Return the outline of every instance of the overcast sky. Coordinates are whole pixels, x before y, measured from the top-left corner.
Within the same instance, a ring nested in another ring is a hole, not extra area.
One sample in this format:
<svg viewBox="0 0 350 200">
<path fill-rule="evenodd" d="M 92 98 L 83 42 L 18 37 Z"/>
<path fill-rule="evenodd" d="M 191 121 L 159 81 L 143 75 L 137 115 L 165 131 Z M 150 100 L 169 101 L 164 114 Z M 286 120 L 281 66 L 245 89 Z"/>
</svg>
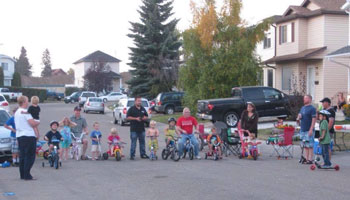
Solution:
<svg viewBox="0 0 350 200">
<path fill-rule="evenodd" d="M 48 48 L 51 54 L 53 68 L 60 68 L 67 70 L 75 67 L 72 63 L 85 56 L 97 50 L 102 51 L 116 57 L 122 61 L 120 65 L 120 72 L 128 71 L 129 48 L 132 44 L 132 40 L 127 37 L 130 26 L 129 21 L 138 21 L 139 17 L 137 10 L 141 4 L 141 0 L 28 0 L 1 0 L 0 5 L 0 54 L 19 57 L 20 49 L 23 45 L 27 50 L 29 60 L 33 67 L 34 76 L 39 76 L 42 69 L 41 59 L 44 49 Z M 303 0 L 243 0 L 243 11 L 241 15 L 250 24 L 255 23 L 267 17 L 278 14 L 282 14 L 287 9 L 289 5 L 300 5 Z M 190 0 L 174 0 L 174 17 L 182 19 L 178 25 L 178 29 L 183 30 L 189 27 L 192 19 L 189 4 Z M 217 0 L 219 6 L 223 0 Z M 202 0 L 195 0 L 195 2 L 202 2 Z"/>
</svg>

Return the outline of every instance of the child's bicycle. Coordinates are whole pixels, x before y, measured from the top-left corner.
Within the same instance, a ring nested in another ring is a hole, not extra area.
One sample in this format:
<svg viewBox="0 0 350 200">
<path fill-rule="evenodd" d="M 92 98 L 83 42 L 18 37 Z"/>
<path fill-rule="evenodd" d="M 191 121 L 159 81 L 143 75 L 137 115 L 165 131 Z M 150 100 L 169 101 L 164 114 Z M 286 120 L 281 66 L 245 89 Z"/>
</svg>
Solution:
<svg viewBox="0 0 350 200">
<path fill-rule="evenodd" d="M 37 141 L 36 148 L 36 155 L 40 157 L 44 157 L 46 160 L 48 155 L 48 149 L 46 152 L 43 148 L 44 144 L 46 144 L 46 141 Z"/>
<path fill-rule="evenodd" d="M 314 146 L 314 153 L 315 157 L 314 164 L 313 163 L 310 167 L 311 170 L 315 170 L 316 168 L 319 169 L 323 169 L 327 170 L 329 169 L 333 169 L 337 171 L 339 171 L 340 168 L 339 165 L 335 165 L 327 167 L 323 167 L 319 162 L 321 159 L 322 153 L 322 149 L 321 147 L 318 139 L 315 139 Z"/>
<path fill-rule="evenodd" d="M 104 160 L 108 160 L 109 156 L 114 157 L 115 157 L 116 161 L 120 161 L 121 160 L 123 156 L 122 151 L 122 149 L 126 143 L 124 142 L 120 142 L 114 143 L 114 142 L 112 143 L 113 147 L 113 151 L 111 152 L 110 148 L 107 152 L 103 153 L 103 158 Z"/>
<path fill-rule="evenodd" d="M 184 147 L 183 156 L 182 158 L 185 158 L 187 153 L 188 153 L 188 158 L 189 156 L 190 160 L 193 160 L 194 156 L 194 146 L 190 139 L 188 138 L 187 137 L 186 142 Z"/>
<path fill-rule="evenodd" d="M 215 143 L 217 144 L 213 144 L 213 148 L 211 153 L 208 151 L 205 155 L 205 159 L 208 159 L 210 157 L 214 157 L 212 158 L 216 161 L 219 160 L 219 159 L 221 155 L 219 155 L 219 148 L 221 148 L 221 143 Z"/>
<path fill-rule="evenodd" d="M 254 160 L 258 160 L 257 159 L 259 155 L 259 154 L 257 146 L 262 143 L 260 142 L 248 142 L 245 136 L 244 135 L 244 131 L 240 129 L 238 130 L 241 142 L 241 152 L 239 156 L 240 159 L 247 157 L 252 156 Z"/>
<path fill-rule="evenodd" d="M 73 133 L 71 134 L 73 139 L 72 141 L 72 145 L 71 149 L 70 154 L 71 159 L 76 159 L 78 161 L 80 159 L 81 155 L 81 150 L 82 138 L 84 137 L 84 133 L 82 133 L 80 137 L 75 137 L 75 136 Z"/>
<path fill-rule="evenodd" d="M 158 159 L 157 155 L 155 153 L 155 148 L 156 148 L 154 143 L 152 143 L 149 150 L 150 150 L 150 154 L 149 158 L 151 161 L 156 160 Z M 155 139 L 157 139 L 157 137 L 150 136 L 150 140 L 153 141 Z"/>
<path fill-rule="evenodd" d="M 62 164 L 59 159 L 59 156 L 56 144 L 53 149 L 49 154 L 48 156 L 48 160 L 50 167 L 55 167 L 53 168 L 57 169 L 62 166 Z M 59 143 L 60 141 L 56 139 L 54 139 L 53 138 L 52 143 Z M 42 167 L 45 167 L 45 162 L 42 162 Z"/>
<path fill-rule="evenodd" d="M 178 154 L 177 142 L 179 137 L 172 137 L 173 139 L 174 140 L 170 141 L 169 145 L 167 145 L 165 149 L 162 150 L 162 158 L 163 160 L 167 160 L 167 159 L 170 155 L 170 158 L 174 161 L 179 161 L 180 159 L 179 152 Z"/>
</svg>

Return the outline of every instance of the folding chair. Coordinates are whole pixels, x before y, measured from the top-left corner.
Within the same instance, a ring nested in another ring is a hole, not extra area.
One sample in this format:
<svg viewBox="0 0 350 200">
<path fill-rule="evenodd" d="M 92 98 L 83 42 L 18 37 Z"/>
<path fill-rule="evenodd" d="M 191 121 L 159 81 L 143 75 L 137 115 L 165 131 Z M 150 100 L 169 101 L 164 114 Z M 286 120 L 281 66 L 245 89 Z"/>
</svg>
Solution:
<svg viewBox="0 0 350 200">
<path fill-rule="evenodd" d="M 295 129 L 292 127 L 286 127 L 288 128 L 284 128 L 284 132 L 281 136 L 280 134 L 280 138 L 276 144 L 273 144 L 274 149 L 276 154 L 277 154 L 278 159 L 283 158 L 288 159 L 288 157 L 293 158 L 294 149 L 293 144 L 293 138 Z"/>
</svg>

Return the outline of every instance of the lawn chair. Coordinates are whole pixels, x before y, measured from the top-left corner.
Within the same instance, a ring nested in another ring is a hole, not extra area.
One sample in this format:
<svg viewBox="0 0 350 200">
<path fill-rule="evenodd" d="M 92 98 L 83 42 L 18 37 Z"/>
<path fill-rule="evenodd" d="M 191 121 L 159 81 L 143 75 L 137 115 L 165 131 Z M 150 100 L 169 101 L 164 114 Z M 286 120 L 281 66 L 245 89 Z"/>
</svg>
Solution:
<svg viewBox="0 0 350 200">
<path fill-rule="evenodd" d="M 277 157 L 278 159 L 283 158 L 288 159 L 288 157 L 293 158 L 294 149 L 293 144 L 293 139 L 295 128 L 293 127 L 288 127 L 284 128 L 284 133 L 280 135 L 279 136 L 278 142 L 274 143 L 271 143 L 274 149 L 274 152 L 271 156 L 274 154 L 277 154 Z"/>
</svg>

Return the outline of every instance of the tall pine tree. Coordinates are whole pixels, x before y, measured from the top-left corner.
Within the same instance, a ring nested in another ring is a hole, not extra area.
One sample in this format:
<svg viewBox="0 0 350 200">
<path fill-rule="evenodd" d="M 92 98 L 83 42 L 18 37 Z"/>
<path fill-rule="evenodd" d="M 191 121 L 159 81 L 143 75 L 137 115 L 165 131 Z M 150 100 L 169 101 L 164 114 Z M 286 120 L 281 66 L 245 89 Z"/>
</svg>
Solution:
<svg viewBox="0 0 350 200">
<path fill-rule="evenodd" d="M 43 51 L 42 63 L 44 66 L 42 71 L 41 74 L 42 77 L 47 77 L 51 76 L 52 69 L 51 66 L 52 66 L 51 61 L 50 53 L 48 49 L 45 49 L 44 53 Z"/>
<path fill-rule="evenodd" d="M 31 76 L 32 72 L 31 71 L 32 66 L 31 66 L 27 57 L 27 52 L 25 48 L 23 47 L 22 46 L 20 55 L 18 59 L 16 59 L 15 70 L 17 72 L 21 74 L 21 75 L 30 76 Z"/>
<path fill-rule="evenodd" d="M 132 27 L 131 29 L 132 33 L 127 35 L 134 40 L 135 47 L 130 47 L 131 52 L 130 57 L 131 63 L 128 64 L 134 69 L 130 70 L 133 77 L 128 83 L 130 86 L 131 92 L 133 96 L 142 96 L 148 98 L 152 98 L 161 92 L 171 91 L 176 82 L 179 63 L 179 50 L 181 43 L 179 39 L 180 35 L 176 30 L 176 26 L 179 20 L 178 19 L 168 20 L 172 15 L 172 7 L 173 1 L 163 0 L 143 0 L 143 4 L 139 9 L 141 23 L 135 23 L 131 22 Z"/>
</svg>

